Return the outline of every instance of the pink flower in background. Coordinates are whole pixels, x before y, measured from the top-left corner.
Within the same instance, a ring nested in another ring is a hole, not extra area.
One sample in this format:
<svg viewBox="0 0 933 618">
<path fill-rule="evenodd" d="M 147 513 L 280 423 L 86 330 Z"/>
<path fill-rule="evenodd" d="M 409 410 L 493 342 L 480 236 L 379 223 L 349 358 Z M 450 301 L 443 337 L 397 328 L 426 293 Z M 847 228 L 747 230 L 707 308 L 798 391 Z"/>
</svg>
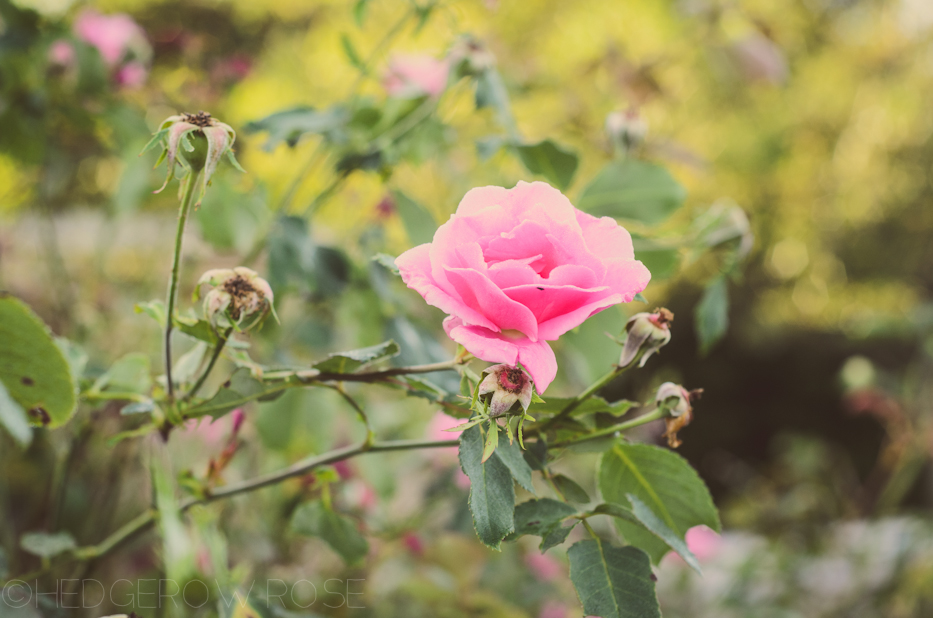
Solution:
<svg viewBox="0 0 933 618">
<path fill-rule="evenodd" d="M 424 55 L 396 55 L 391 59 L 387 70 L 383 78 L 383 86 L 389 95 L 395 97 L 412 97 L 426 95 L 433 97 L 439 96 L 446 88 L 450 66 L 448 60 L 438 60 L 432 57 Z"/>
<path fill-rule="evenodd" d="M 512 189 L 491 186 L 469 190 L 455 212 L 436 232 L 432 243 L 422 244 L 400 255 L 396 261 L 405 284 L 422 295 L 427 302 L 449 314 L 443 325 L 448 335 L 481 360 L 515 366 L 520 362 L 530 374 L 538 392 L 542 394 L 557 374 L 556 358 L 547 341 L 553 341 L 594 314 L 616 304 L 630 301 L 647 286 L 651 273 L 635 258 L 630 234 L 610 217 L 597 218 L 575 208 L 564 195 L 544 182 L 520 183 Z"/>
<path fill-rule="evenodd" d="M 524 560 L 526 566 L 537 579 L 545 582 L 555 580 L 564 576 L 565 572 L 565 567 L 555 558 L 548 554 L 543 554 L 537 551 L 532 551 L 525 555 Z"/>
<path fill-rule="evenodd" d="M 696 557 L 701 562 L 713 557 L 717 553 L 722 542 L 721 536 L 706 526 L 701 525 L 692 528 L 687 531 L 685 538 L 687 545 L 690 550 Z"/>
<path fill-rule="evenodd" d="M 208 416 L 189 420 L 184 425 L 189 434 L 198 436 L 209 446 L 220 445 L 227 437 L 235 438 L 239 431 L 245 418 L 242 409 L 237 408 L 228 415 L 216 420 Z"/>
<path fill-rule="evenodd" d="M 542 607 L 538 615 L 538 618 L 568 618 L 573 615 L 567 607 L 559 603 L 551 601 L 547 601 Z"/>
<path fill-rule="evenodd" d="M 48 56 L 49 61 L 54 64 L 66 67 L 72 66 L 75 61 L 75 51 L 73 46 L 70 42 L 63 40 L 58 40 L 53 42 L 49 49 Z"/>
<path fill-rule="evenodd" d="M 144 64 L 136 61 L 132 61 L 119 68 L 115 75 L 115 79 L 118 84 L 130 88 L 138 88 L 144 84 L 148 75 L 148 70 Z"/>
<path fill-rule="evenodd" d="M 139 47 L 140 43 L 147 46 L 145 34 L 141 27 L 127 14 L 104 15 L 92 9 L 85 9 L 77 17 L 74 24 L 74 31 L 78 38 L 97 48 L 106 64 L 112 67 L 121 62 L 128 51 Z"/>
<path fill-rule="evenodd" d="M 471 486 L 469 479 L 463 472 L 459 465 L 457 446 L 452 446 L 447 448 L 435 448 L 427 451 L 435 463 L 445 467 L 452 465 L 456 465 L 454 473 L 454 481 L 457 486 L 463 489 L 467 489 Z M 449 432 L 444 430 L 455 427 L 464 423 L 465 419 L 456 419 L 438 410 L 429 422 L 426 433 L 429 440 L 450 440 L 459 438 L 460 432 Z"/>
</svg>

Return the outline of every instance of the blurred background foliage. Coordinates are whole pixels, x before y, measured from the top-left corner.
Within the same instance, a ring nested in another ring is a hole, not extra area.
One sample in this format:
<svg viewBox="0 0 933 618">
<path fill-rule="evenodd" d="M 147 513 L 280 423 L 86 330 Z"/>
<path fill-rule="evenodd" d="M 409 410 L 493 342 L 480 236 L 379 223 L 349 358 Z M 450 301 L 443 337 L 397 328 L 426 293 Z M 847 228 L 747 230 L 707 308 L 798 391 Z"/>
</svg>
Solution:
<svg viewBox="0 0 933 618">
<path fill-rule="evenodd" d="M 617 382 L 612 395 L 643 400 L 665 379 L 706 389 L 681 449 L 711 486 L 728 532 L 700 559 L 712 566 L 702 580 L 671 559 L 660 570 L 661 603 L 668 616 L 924 616 L 933 610 L 933 553 L 927 541 L 933 496 L 931 399 L 933 168 L 933 7 L 922 0 L 451 1 L 434 4 L 286 0 L 209 2 L 101 1 L 91 6 L 102 13 L 127 12 L 146 34 L 129 59 L 115 65 L 74 40 L 79 73 L 49 56 L 84 4 L 0 0 L 0 286 L 24 299 L 59 333 L 87 351 L 88 375 L 99 374 L 127 352 L 147 350 L 158 367 L 159 331 L 133 304 L 163 294 L 175 216 L 174 187 L 153 197 L 162 179 L 138 153 L 163 118 L 181 111 L 207 110 L 237 130 L 236 154 L 248 174 L 222 170 L 196 216 L 184 266 L 182 299 L 203 269 L 249 262 L 270 275 L 282 321 L 252 338 L 256 355 L 281 362 L 322 358 L 327 352 L 396 339 L 405 363 L 449 359 L 454 347 L 437 335 L 441 317 L 369 260 L 376 251 L 394 255 L 428 238 L 470 187 L 534 178 L 520 156 L 489 137 L 552 140 L 580 157 L 566 192 L 574 202 L 614 154 L 603 125 L 609 112 L 634 109 L 649 129 L 635 155 L 664 165 L 687 190 L 686 205 L 661 223 L 629 221 L 639 256 L 655 274 L 644 296 L 675 311 L 674 339 L 647 369 Z M 363 522 L 375 549 L 365 568 L 348 569 L 317 540 L 293 544 L 283 530 L 295 506 L 314 486 L 295 482 L 192 513 L 170 565 L 235 586 L 262 577 L 323 582 L 328 576 L 364 578 L 366 612 L 381 616 L 529 615 L 556 618 L 578 611 L 560 558 L 518 545 L 494 555 L 475 543 L 452 455 L 365 457 L 340 470 L 339 501 Z M 124 425 L 116 406 L 82 411 L 67 429 L 40 435 L 25 457 L 3 443 L 3 541 L 10 575 L 32 563 L 16 547 L 20 532 L 65 526 L 81 541 L 94 542 L 147 502 L 147 450 L 130 442 L 106 444 Z M 471 80 L 453 81 L 429 118 L 380 161 L 342 160 L 320 135 L 304 135 L 292 147 L 259 119 L 300 105 L 324 111 L 345 100 L 369 102 L 388 114 L 380 77 L 393 52 L 444 57 L 467 34 L 495 55 L 516 124 L 510 128 L 496 104 L 476 110 Z M 296 392 L 250 411 L 229 477 L 248 477 L 357 436 L 336 393 Z M 603 332 L 619 333 L 626 315 L 645 308 L 636 303 L 602 313 L 556 345 L 562 363 L 554 394 L 577 392 L 617 359 L 618 348 Z M 366 396 L 376 430 L 388 435 L 422 436 L 434 410 L 426 403 Z M 174 436 L 169 446 L 174 471 L 202 468 L 222 451 L 231 427 L 219 423 Z M 147 577 L 167 556 L 142 542 L 88 569 L 96 578 Z M 754 244 L 740 270 L 709 240 L 706 222 L 738 205 L 751 226 L 729 237 Z M 702 345 L 703 327 L 726 316 L 729 330 L 719 343 Z M 62 465 L 71 471 L 61 509 L 50 508 Z M 132 61 L 145 68 L 142 80 L 123 70 Z M 319 614 L 364 612 L 316 605 Z M 648 427 L 642 438 L 656 441 L 661 428 Z M 693 319 L 702 297 L 712 310 Z M 860 575 L 883 556 L 884 568 Z"/>
</svg>

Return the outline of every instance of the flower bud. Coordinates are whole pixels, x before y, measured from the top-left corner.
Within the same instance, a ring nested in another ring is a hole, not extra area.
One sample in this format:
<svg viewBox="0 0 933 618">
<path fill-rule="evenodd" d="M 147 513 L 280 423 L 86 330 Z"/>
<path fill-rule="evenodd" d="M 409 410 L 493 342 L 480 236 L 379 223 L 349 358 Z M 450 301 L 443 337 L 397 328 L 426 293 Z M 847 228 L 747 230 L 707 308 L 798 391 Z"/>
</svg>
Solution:
<svg viewBox="0 0 933 618">
<path fill-rule="evenodd" d="M 273 293 L 268 283 L 249 268 L 237 267 L 233 269 L 216 269 L 205 272 L 200 279 L 195 289 L 194 300 L 199 299 L 201 285 L 206 283 L 214 286 L 205 296 L 203 306 L 205 318 L 218 328 L 234 328 L 239 331 L 245 331 L 261 323 L 271 311 L 274 317 Z"/>
<path fill-rule="evenodd" d="M 626 337 L 619 363 L 619 367 L 625 367 L 632 363 L 641 351 L 642 353 L 641 359 L 638 366 L 643 367 L 648 359 L 652 355 L 671 340 L 670 325 L 674 317 L 673 313 L 664 308 L 657 308 L 654 313 L 643 312 L 633 315 L 627 322 L 625 327 Z"/>
<path fill-rule="evenodd" d="M 634 108 L 626 111 L 615 111 L 607 115 L 605 122 L 605 130 L 616 151 L 620 153 L 626 153 L 638 146 L 644 141 L 648 130 L 647 124 Z"/>
<path fill-rule="evenodd" d="M 656 406 L 667 411 L 669 416 L 665 418 L 666 430 L 663 436 L 668 437 L 668 443 L 671 448 L 678 448 L 682 442 L 677 438 L 677 433 L 691 422 L 693 414 L 691 402 L 697 400 L 702 394 L 702 389 L 688 391 L 680 385 L 670 382 L 666 382 L 660 386 L 656 394 L 655 401 Z"/>
<path fill-rule="evenodd" d="M 176 162 L 190 173 L 202 172 L 203 181 L 197 204 L 200 204 L 210 180 L 222 157 L 226 155 L 231 164 L 240 171 L 244 171 L 235 158 L 232 148 L 237 135 L 230 126 L 215 119 L 209 113 L 202 111 L 196 114 L 184 113 L 167 118 L 144 149 L 143 153 L 161 142 L 163 151 L 156 166 L 164 159 L 167 160 L 168 171 L 165 182 L 155 193 L 161 192 L 174 177 Z"/>
<path fill-rule="evenodd" d="M 493 417 L 505 414 L 511 409 L 515 402 L 519 402 L 523 411 L 527 411 L 532 399 L 533 387 L 533 381 L 523 369 L 505 364 L 498 364 L 484 369 L 486 376 L 480 384 L 479 391 L 480 396 L 492 394 L 489 406 L 490 413 Z"/>
</svg>

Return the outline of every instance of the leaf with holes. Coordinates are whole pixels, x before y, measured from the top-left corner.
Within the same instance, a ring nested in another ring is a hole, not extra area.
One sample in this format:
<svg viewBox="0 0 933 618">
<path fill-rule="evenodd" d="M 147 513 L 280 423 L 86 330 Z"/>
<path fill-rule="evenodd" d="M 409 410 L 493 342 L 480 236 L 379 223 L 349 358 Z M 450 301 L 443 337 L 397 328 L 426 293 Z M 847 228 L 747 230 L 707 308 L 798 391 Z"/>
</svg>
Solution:
<svg viewBox="0 0 933 618">
<path fill-rule="evenodd" d="M 720 530 L 719 517 L 707 487 L 687 461 L 672 451 L 652 445 L 620 443 L 603 455 L 599 469 L 599 487 L 605 501 L 631 508 L 630 494 L 635 496 L 654 512 L 663 523 L 681 539 L 687 530 L 698 525 L 705 525 L 716 531 Z M 642 526 L 617 519 L 616 527 L 627 541 L 644 550 L 657 562 L 668 552 L 670 546 Z"/>
<path fill-rule="evenodd" d="M 570 576 L 586 615 L 604 618 L 660 618 L 661 614 L 649 558 L 644 552 L 635 547 L 614 547 L 600 539 L 579 541 L 568 550 L 570 565 Z"/>
<path fill-rule="evenodd" d="M 68 421 L 76 408 L 76 389 L 68 361 L 54 340 L 48 328 L 25 303 L 9 294 L 0 292 L 0 377 L 11 400 L 25 410 L 31 423 L 57 427 Z"/>
</svg>

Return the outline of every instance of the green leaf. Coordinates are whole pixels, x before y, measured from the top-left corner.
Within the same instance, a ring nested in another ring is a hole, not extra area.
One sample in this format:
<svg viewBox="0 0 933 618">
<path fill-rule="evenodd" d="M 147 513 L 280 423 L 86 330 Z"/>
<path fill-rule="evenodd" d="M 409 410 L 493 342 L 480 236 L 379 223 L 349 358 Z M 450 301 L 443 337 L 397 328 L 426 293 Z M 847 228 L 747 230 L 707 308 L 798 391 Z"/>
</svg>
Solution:
<svg viewBox="0 0 933 618">
<path fill-rule="evenodd" d="M 632 506 L 630 509 L 617 504 L 608 503 L 597 506 L 592 512 L 596 514 L 605 514 L 632 523 L 642 526 L 665 543 L 682 557 L 697 573 L 702 574 L 698 561 L 687 545 L 685 539 L 680 537 L 669 528 L 653 511 L 633 494 L 626 495 Z"/>
<path fill-rule="evenodd" d="M 274 113 L 260 120 L 251 122 L 245 125 L 244 129 L 247 133 L 266 132 L 269 137 L 262 148 L 269 151 L 284 141 L 290 147 L 295 146 L 304 134 L 322 134 L 331 141 L 339 141 L 350 118 L 348 111 L 339 105 L 325 110 L 318 110 L 312 107 L 302 105 Z"/>
<path fill-rule="evenodd" d="M 151 400 L 144 401 L 131 403 L 121 408 L 120 413 L 122 415 L 128 415 L 148 413 L 154 412 L 156 408 L 155 403 Z"/>
<path fill-rule="evenodd" d="M 499 428 L 495 421 L 491 421 L 486 433 L 486 437 L 481 462 L 484 463 L 492 456 L 498 446 L 499 432 Z"/>
<path fill-rule="evenodd" d="M 475 104 L 477 109 L 492 107 L 495 111 L 497 120 L 505 129 L 514 130 L 515 121 L 512 114 L 508 92 L 500 74 L 494 69 L 487 69 L 476 77 Z"/>
<path fill-rule="evenodd" d="M 355 523 L 351 520 L 326 507 L 320 500 L 303 504 L 295 512 L 291 521 L 291 528 L 299 534 L 321 538 L 350 565 L 358 562 L 367 555 L 369 548 L 368 542 L 360 533 Z"/>
<path fill-rule="evenodd" d="M 127 392 L 141 394 L 147 394 L 151 388 L 152 382 L 151 378 L 149 357 L 141 353 L 130 353 L 120 358 L 111 366 L 109 370 L 99 377 L 91 390 L 98 391 L 108 390 L 118 392 Z"/>
<path fill-rule="evenodd" d="M 546 140 L 533 144 L 513 145 L 521 161 L 529 172 L 543 176 L 559 189 L 564 190 L 571 184 L 574 175 L 578 166 L 578 158 L 575 153 L 557 144 L 551 140 Z"/>
<path fill-rule="evenodd" d="M 143 313 L 154 319 L 161 327 L 164 327 L 166 322 L 166 309 L 163 301 L 159 300 L 152 300 L 154 301 L 143 302 L 135 304 L 134 309 L 136 313 Z"/>
<path fill-rule="evenodd" d="M 661 613 L 657 598 L 650 561 L 644 552 L 634 547 L 614 547 L 601 540 L 584 540 L 573 545 L 568 552 L 571 579 L 583 606 L 585 615 L 607 618 L 661 618 Z"/>
<path fill-rule="evenodd" d="M 524 502 L 515 506 L 514 517 L 515 531 L 508 536 L 506 540 L 513 540 L 523 535 L 533 535 L 542 537 L 542 552 L 548 548 L 561 543 L 565 540 L 573 526 L 562 527 L 562 522 L 569 517 L 577 514 L 577 509 L 566 503 L 548 498 L 543 498 Z M 544 548 L 546 542 L 551 543 Z"/>
<path fill-rule="evenodd" d="M 240 368 L 235 371 L 231 377 L 217 392 L 213 397 L 196 404 L 184 411 L 186 418 L 194 418 L 209 415 L 215 418 L 219 418 L 236 408 L 254 400 L 266 401 L 283 392 L 286 387 L 281 382 L 269 384 L 265 384 L 252 377 L 249 368 Z"/>
<path fill-rule="evenodd" d="M 36 316 L 26 304 L 9 294 L 0 291 L 0 377 L 10 398 L 24 410 L 32 423 L 57 427 L 68 421 L 76 408 L 76 389 L 68 361 L 54 340 L 46 325 Z"/>
<path fill-rule="evenodd" d="M 605 501 L 627 507 L 632 507 L 627 495 L 632 494 L 648 506 L 672 532 L 682 539 L 688 529 L 698 525 L 705 525 L 716 531 L 720 530 L 719 516 L 708 490 L 696 472 L 686 460 L 670 450 L 651 445 L 619 442 L 602 456 L 599 469 L 599 487 Z M 616 527 L 627 541 L 645 550 L 656 563 L 668 552 L 668 545 L 640 526 L 616 520 Z"/>
<path fill-rule="evenodd" d="M 584 489 L 578 484 L 567 476 L 560 474 L 552 476 L 552 480 L 560 492 L 568 501 L 584 504 L 591 502 L 590 498 Z"/>
<path fill-rule="evenodd" d="M 728 287 L 726 277 L 718 276 L 707 285 L 695 311 L 695 322 L 701 354 L 706 355 L 712 348 L 726 333 L 729 322 L 728 310 L 729 306 Z"/>
<path fill-rule="evenodd" d="M 20 540 L 20 546 L 24 551 L 42 558 L 50 558 L 60 554 L 72 551 L 77 547 L 75 540 L 68 532 L 59 532 L 57 533 L 28 533 L 23 535 Z"/>
<path fill-rule="evenodd" d="M 362 27 L 364 22 L 369 2 L 369 0 L 357 0 L 353 7 L 353 13 L 355 22 L 358 27 Z"/>
<path fill-rule="evenodd" d="M 494 135 L 479 139 L 475 142 L 477 155 L 480 161 L 484 162 L 488 160 L 500 151 L 506 143 L 506 140 L 500 136 Z"/>
<path fill-rule="evenodd" d="M 532 442 L 526 442 L 526 447 L 522 454 L 526 462 L 532 470 L 542 471 L 547 463 L 547 445 L 542 439 Z"/>
<path fill-rule="evenodd" d="M 394 275 L 399 275 L 400 273 L 399 269 L 395 262 L 396 258 L 384 253 L 377 253 L 372 257 L 372 261 L 376 262 L 385 268 Z"/>
<path fill-rule="evenodd" d="M 532 481 L 532 469 L 524 458 L 522 450 L 517 440 L 510 443 L 507 441 L 501 441 L 497 449 L 496 453 L 509 470 L 513 477 L 525 490 L 534 495 L 535 491 Z"/>
<path fill-rule="evenodd" d="M 0 382 L 0 423 L 20 446 L 24 448 L 30 444 L 32 439 L 32 433 L 26 413 L 20 405 L 11 398 L 3 382 Z"/>
<path fill-rule="evenodd" d="M 579 523 L 579 520 L 573 520 L 571 524 L 566 526 L 561 525 L 553 528 L 543 537 L 538 549 L 543 553 L 549 549 L 565 542 L 573 528 Z"/>
<path fill-rule="evenodd" d="M 631 159 L 612 162 L 606 166 L 584 190 L 577 202 L 579 208 L 596 216 L 608 216 L 636 221 L 651 226 L 659 224 L 680 208 L 686 196 L 686 191 L 664 168 L 652 163 Z"/>
<path fill-rule="evenodd" d="M 676 274 L 681 262 L 681 251 L 676 247 L 672 247 L 652 240 L 641 238 L 634 238 L 633 241 L 636 259 L 640 260 L 650 272 L 652 281 L 658 281 L 667 279 Z"/>
<path fill-rule="evenodd" d="M 181 332 L 191 338 L 206 343 L 213 348 L 216 345 L 219 339 L 216 332 L 211 323 L 206 320 L 192 316 L 180 315 L 176 315 L 173 320 L 175 327 Z"/>
<path fill-rule="evenodd" d="M 299 290 L 312 292 L 318 297 L 331 297 L 341 292 L 348 282 L 351 268 L 348 258 L 340 251 L 330 247 L 316 246 L 309 233 L 308 222 L 300 217 L 288 216 L 280 216 L 268 236 L 268 280 L 277 298 L 293 283 Z"/>
<path fill-rule="evenodd" d="M 633 300 L 639 302 L 646 304 L 648 304 L 648 301 L 646 297 L 641 293 L 637 293 L 634 298 Z"/>
<path fill-rule="evenodd" d="M 359 70 L 365 72 L 365 65 L 355 48 L 355 47 L 349 37 L 346 33 L 341 33 L 341 45 L 347 58 L 352 65 Z"/>
<path fill-rule="evenodd" d="M 393 191 L 392 195 L 398 212 L 410 241 L 414 246 L 432 242 L 437 225 L 432 214 L 423 206 L 416 202 L 400 191 Z"/>
<path fill-rule="evenodd" d="M 470 496 L 469 501 L 476 533 L 482 542 L 493 549 L 499 549 L 502 540 L 515 529 L 513 516 L 515 495 L 512 477 L 509 470 L 497 455 L 493 454 L 485 463 L 482 462 L 483 446 L 483 439 L 479 426 L 474 426 L 462 432 L 459 449 L 459 457 L 461 468 L 471 481 Z"/>
<path fill-rule="evenodd" d="M 330 354 L 326 360 L 316 363 L 313 367 L 323 373 L 351 373 L 368 364 L 394 357 L 400 353 L 400 348 L 392 339 L 376 345 L 355 350 Z"/>
</svg>

